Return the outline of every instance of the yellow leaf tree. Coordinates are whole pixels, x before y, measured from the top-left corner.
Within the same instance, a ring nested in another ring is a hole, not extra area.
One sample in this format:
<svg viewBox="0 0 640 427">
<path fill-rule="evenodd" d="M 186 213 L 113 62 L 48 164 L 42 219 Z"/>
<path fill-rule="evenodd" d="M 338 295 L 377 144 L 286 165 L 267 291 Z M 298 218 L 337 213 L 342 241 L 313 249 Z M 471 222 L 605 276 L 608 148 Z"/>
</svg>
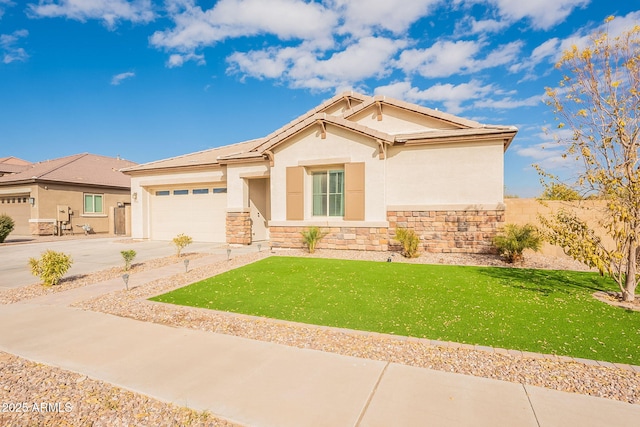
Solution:
<svg viewBox="0 0 640 427">
<path fill-rule="evenodd" d="M 558 141 L 564 149 L 566 158 L 576 162 L 577 178 L 571 186 L 578 194 L 597 194 L 606 201 L 600 217 L 601 225 L 615 245 L 604 246 L 600 237 L 582 221 L 566 209 L 541 220 L 547 229 L 547 236 L 552 243 L 561 246 L 568 254 L 614 279 L 620 288 L 623 301 L 633 301 L 638 280 L 637 267 L 640 236 L 640 145 L 638 116 L 640 112 L 640 26 L 636 26 L 616 36 L 601 32 L 592 35 L 588 46 L 581 48 L 574 46 L 565 52 L 556 67 L 563 71 L 564 77 L 557 89 L 547 88 L 548 101 L 562 127 L 572 130 L 570 139 Z M 544 184 L 549 188 L 559 183 L 559 178 L 538 168 L 542 175 Z"/>
</svg>

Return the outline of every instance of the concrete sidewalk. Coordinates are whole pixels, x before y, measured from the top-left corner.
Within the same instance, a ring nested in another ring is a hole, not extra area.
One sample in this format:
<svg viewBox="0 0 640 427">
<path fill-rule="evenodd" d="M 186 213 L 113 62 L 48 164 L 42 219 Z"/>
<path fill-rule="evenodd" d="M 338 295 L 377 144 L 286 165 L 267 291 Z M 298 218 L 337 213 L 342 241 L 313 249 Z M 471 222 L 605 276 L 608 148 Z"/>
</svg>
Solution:
<svg viewBox="0 0 640 427">
<path fill-rule="evenodd" d="M 166 401 L 200 410 L 208 410 L 219 416 L 247 426 L 502 426 L 603 426 L 636 426 L 640 417 L 640 406 L 620 402 L 488 379 L 449 373 L 296 348 L 203 331 L 170 327 L 71 308 L 68 303 L 124 287 L 121 279 L 58 294 L 53 294 L 18 304 L 0 306 L 0 350 L 36 361 L 70 370 Z M 131 281 L 140 284 L 183 270 L 184 265 L 178 264 L 132 276 Z M 192 262 L 212 262 L 223 255 L 212 255 Z"/>
</svg>

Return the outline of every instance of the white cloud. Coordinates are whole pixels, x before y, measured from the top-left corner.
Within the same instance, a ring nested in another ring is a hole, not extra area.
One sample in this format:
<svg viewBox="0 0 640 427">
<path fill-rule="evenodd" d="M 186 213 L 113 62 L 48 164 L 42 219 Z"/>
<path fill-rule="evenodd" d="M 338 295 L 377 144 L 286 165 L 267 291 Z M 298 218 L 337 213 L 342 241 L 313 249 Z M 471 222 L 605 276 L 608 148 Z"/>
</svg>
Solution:
<svg viewBox="0 0 640 427">
<path fill-rule="evenodd" d="M 111 82 L 110 84 L 116 86 L 121 84 L 123 80 L 129 79 L 135 77 L 135 73 L 133 72 L 125 72 L 116 75 L 112 77 Z"/>
<path fill-rule="evenodd" d="M 541 104 L 543 99 L 543 95 L 534 95 L 527 98 L 521 99 L 514 99 L 508 96 L 498 100 L 492 99 L 486 99 L 474 102 L 473 106 L 476 108 L 487 108 L 505 110 L 524 107 L 537 106 Z"/>
<path fill-rule="evenodd" d="M 448 77 L 455 74 L 476 72 L 485 69 L 508 64 L 517 60 L 522 47 L 522 42 L 518 41 L 498 47 L 484 58 L 480 59 L 475 59 L 486 44 L 485 42 L 472 40 L 461 40 L 457 41 L 438 41 L 428 48 L 424 49 L 411 49 L 403 51 L 395 65 L 407 74 L 417 73 L 427 78 Z"/>
<path fill-rule="evenodd" d="M 334 53 L 326 59 L 322 59 L 321 53 L 304 44 L 299 47 L 272 48 L 244 53 L 236 52 L 228 58 L 229 65 L 228 73 L 239 73 L 261 79 L 267 78 L 288 80 L 292 87 L 318 89 L 324 90 L 338 87 L 345 88 L 350 87 L 360 81 L 372 77 L 381 77 L 390 72 L 388 65 L 392 57 L 405 45 L 405 41 L 376 37 L 365 37 L 339 51 Z"/>
<path fill-rule="evenodd" d="M 450 84 L 436 84 L 424 90 L 413 87 L 409 81 L 397 82 L 386 86 L 382 86 L 375 89 L 375 93 L 381 95 L 386 95 L 411 102 L 424 103 L 424 101 L 430 101 L 442 103 L 446 111 L 452 114 L 458 114 L 466 109 L 462 104 L 474 100 L 483 99 L 490 94 L 495 92 L 495 85 L 483 85 L 480 81 L 472 80 L 469 82 L 456 85 Z"/>
<path fill-rule="evenodd" d="M 342 17 L 342 24 L 339 32 L 352 34 L 359 37 L 370 35 L 377 29 L 385 30 L 395 34 L 403 34 L 408 30 L 409 26 L 422 17 L 428 14 L 429 9 L 440 2 L 440 0 L 333 0 L 330 4 Z"/>
<path fill-rule="evenodd" d="M 205 65 L 206 63 L 205 59 L 203 54 L 198 54 L 191 53 L 187 54 L 171 54 L 167 62 L 167 65 L 169 68 L 180 67 L 187 61 L 195 61 L 199 65 Z"/>
<path fill-rule="evenodd" d="M 463 34 L 477 34 L 484 35 L 493 33 L 497 33 L 510 26 L 512 24 L 507 20 L 503 20 L 487 19 L 477 20 L 473 17 L 467 17 L 456 24 L 456 33 Z"/>
<path fill-rule="evenodd" d="M 555 64 L 560 60 L 564 51 L 571 49 L 574 45 L 582 49 L 591 43 L 591 37 L 594 32 L 607 32 L 611 38 L 616 37 L 629 30 L 640 21 L 640 11 L 635 11 L 621 17 L 617 17 L 612 21 L 608 23 L 603 22 L 596 26 L 588 25 L 564 39 L 560 39 L 556 37 L 549 39 L 538 46 L 534 49 L 529 57 L 518 63 L 515 63 L 509 67 L 509 72 L 514 72 L 527 71 L 527 76 L 522 80 L 532 80 L 540 76 L 533 71 L 539 64 Z"/>
<path fill-rule="evenodd" d="M 38 4 L 28 4 L 28 11 L 31 16 L 40 18 L 63 17 L 84 22 L 90 19 L 96 19 L 103 20 L 106 26 L 111 29 L 115 28 L 118 21 L 125 20 L 133 22 L 149 22 L 153 20 L 155 16 L 152 5 L 150 0 L 134 0 L 130 1 L 124 0 L 57 0 L 39 0 Z"/>
<path fill-rule="evenodd" d="M 169 9 L 176 28 L 169 30 L 155 32 L 150 39 L 151 44 L 157 47 L 172 49 L 188 53 L 195 49 L 212 45 L 227 38 L 265 34 L 272 34 L 283 40 L 295 39 L 304 40 L 317 40 L 326 45 L 337 19 L 336 15 L 322 5 L 314 2 L 309 3 L 299 0 L 272 0 L 268 2 L 261 0 L 221 0 L 211 9 L 204 11 L 191 0 L 183 0 L 178 3 L 174 1 Z"/>
<path fill-rule="evenodd" d="M 3 16 L 6 8 L 9 7 L 13 6 L 16 4 L 11 0 L 0 0 L 0 18 L 1 20 Z"/>
<path fill-rule="evenodd" d="M 0 34 L 0 52 L 2 52 L 2 62 L 6 64 L 14 62 L 25 62 L 29 56 L 23 48 L 16 46 L 20 39 L 28 36 L 28 31 L 24 29 L 18 30 L 10 34 Z"/>
<path fill-rule="evenodd" d="M 588 5 L 591 0 L 487 0 L 487 2 L 497 7 L 501 16 L 512 21 L 517 21 L 526 18 L 530 20 L 532 27 L 545 30 L 550 28 L 564 21 L 567 17 L 575 8 L 584 7 Z"/>
</svg>

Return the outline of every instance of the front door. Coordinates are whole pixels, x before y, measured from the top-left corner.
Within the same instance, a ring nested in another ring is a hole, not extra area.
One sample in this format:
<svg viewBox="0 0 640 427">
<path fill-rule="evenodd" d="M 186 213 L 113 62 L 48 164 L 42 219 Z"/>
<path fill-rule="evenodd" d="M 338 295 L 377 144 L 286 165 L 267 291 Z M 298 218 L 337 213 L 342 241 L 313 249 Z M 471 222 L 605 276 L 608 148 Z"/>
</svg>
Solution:
<svg viewBox="0 0 640 427">
<path fill-rule="evenodd" d="M 268 222 L 270 218 L 269 203 L 269 178 L 261 178 L 259 179 L 248 179 L 250 216 L 252 223 L 252 241 L 259 241 L 268 240 L 269 236 L 268 231 Z"/>
</svg>

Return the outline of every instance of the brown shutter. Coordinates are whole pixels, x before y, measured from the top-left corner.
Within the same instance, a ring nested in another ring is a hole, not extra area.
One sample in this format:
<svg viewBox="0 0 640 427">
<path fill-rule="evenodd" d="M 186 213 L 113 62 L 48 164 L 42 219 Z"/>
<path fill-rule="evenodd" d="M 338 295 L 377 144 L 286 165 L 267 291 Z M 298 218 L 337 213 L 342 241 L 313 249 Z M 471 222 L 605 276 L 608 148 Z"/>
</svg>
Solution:
<svg viewBox="0 0 640 427">
<path fill-rule="evenodd" d="M 364 193 L 365 183 L 365 163 L 347 163 L 345 166 L 345 213 L 344 220 L 365 220 L 365 197 Z"/>
<path fill-rule="evenodd" d="M 304 167 L 286 167 L 286 220 L 304 220 Z"/>
</svg>

